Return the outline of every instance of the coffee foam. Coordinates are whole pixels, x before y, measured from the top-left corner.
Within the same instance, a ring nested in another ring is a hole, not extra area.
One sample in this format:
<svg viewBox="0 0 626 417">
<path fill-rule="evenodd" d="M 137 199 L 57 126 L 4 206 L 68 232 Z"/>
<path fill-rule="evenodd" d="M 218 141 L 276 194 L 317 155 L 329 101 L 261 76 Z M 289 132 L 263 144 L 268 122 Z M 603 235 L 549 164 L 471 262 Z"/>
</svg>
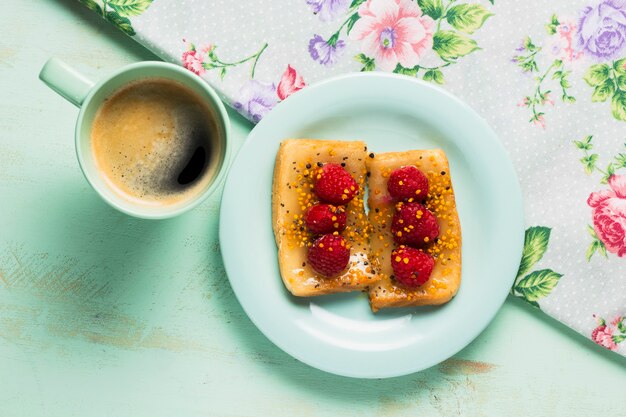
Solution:
<svg viewBox="0 0 626 417">
<path fill-rule="evenodd" d="M 92 130 L 93 153 L 98 167 L 110 186 L 130 200 L 156 204 L 173 204 L 186 200 L 208 185 L 217 167 L 221 151 L 211 110 L 195 93 L 180 84 L 160 79 L 148 79 L 127 86 L 112 95 L 102 106 L 96 116 Z M 197 162 L 192 167 L 197 174 L 195 180 L 186 183 L 179 181 L 182 171 L 191 172 L 189 165 L 190 160 Z M 203 165 L 200 156 L 205 156 Z"/>
</svg>

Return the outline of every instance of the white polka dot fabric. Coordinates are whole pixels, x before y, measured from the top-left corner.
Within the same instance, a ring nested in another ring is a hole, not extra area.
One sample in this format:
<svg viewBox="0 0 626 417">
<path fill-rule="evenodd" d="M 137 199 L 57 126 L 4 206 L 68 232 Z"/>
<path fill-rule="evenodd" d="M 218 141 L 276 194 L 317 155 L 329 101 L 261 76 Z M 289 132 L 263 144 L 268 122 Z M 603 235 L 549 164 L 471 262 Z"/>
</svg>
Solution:
<svg viewBox="0 0 626 417">
<path fill-rule="evenodd" d="M 136 0 L 150 5 L 139 13 L 116 10 L 131 21 L 136 40 L 166 60 L 180 64 L 203 77 L 222 94 L 224 101 L 255 122 L 261 119 L 279 101 L 309 84 L 337 74 L 365 70 L 389 70 L 437 82 L 477 110 L 499 134 L 516 168 L 523 191 L 528 230 L 523 267 L 512 292 L 606 348 L 626 355 L 626 58 L 626 0 L 571 0 L 508 2 L 501 0 L 288 0 L 215 0 Z"/>
</svg>

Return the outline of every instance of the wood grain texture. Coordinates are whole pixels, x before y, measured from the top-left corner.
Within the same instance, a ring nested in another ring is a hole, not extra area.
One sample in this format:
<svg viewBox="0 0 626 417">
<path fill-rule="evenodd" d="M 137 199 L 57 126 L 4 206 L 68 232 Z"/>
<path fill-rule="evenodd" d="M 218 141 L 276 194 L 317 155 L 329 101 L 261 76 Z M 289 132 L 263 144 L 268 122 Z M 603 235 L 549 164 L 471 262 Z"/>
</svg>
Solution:
<svg viewBox="0 0 626 417">
<path fill-rule="evenodd" d="M 276 348 L 250 322 L 234 297 L 221 264 L 217 234 L 218 206 L 217 196 L 181 218 L 156 222 L 133 219 L 109 208 L 90 190 L 75 161 L 72 137 L 77 110 L 38 81 L 38 71 L 48 57 L 54 54 L 96 77 L 121 65 L 155 57 L 73 0 L 9 0 L 3 4 L 0 29 L 0 309 L 0 417 L 64 416 L 374 416 L 439 415 L 450 416 L 623 416 L 622 397 L 626 381 L 625 359 L 607 352 L 554 321 L 511 298 L 485 332 L 454 358 L 421 373 L 385 380 L 355 380 L 330 375 L 304 365 Z M 251 126 L 232 111 L 234 144 L 240 146 Z"/>
</svg>

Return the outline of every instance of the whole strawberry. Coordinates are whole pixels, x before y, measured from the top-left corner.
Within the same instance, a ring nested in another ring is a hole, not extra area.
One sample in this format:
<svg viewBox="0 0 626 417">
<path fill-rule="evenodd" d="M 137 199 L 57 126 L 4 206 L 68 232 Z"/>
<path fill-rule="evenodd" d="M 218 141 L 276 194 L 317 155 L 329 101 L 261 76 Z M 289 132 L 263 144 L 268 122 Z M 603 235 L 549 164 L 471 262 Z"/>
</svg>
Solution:
<svg viewBox="0 0 626 417">
<path fill-rule="evenodd" d="M 318 203 L 310 207 L 305 214 L 305 224 L 310 231 L 315 234 L 324 234 L 331 233 L 335 231 L 340 232 L 346 228 L 346 224 L 347 216 L 344 208 L 327 204 Z"/>
<path fill-rule="evenodd" d="M 387 186 L 390 195 L 397 201 L 421 201 L 426 197 L 429 191 L 429 182 L 425 174 L 414 166 L 408 165 L 394 171 L 390 174 Z"/>
<path fill-rule="evenodd" d="M 394 241 L 399 244 L 404 244 L 414 246 L 423 245 L 432 241 L 439 236 L 439 225 L 434 215 L 424 206 L 418 203 L 399 203 L 392 220 L 391 230 L 393 235 Z"/>
<path fill-rule="evenodd" d="M 429 279 L 434 267 L 434 259 L 426 253 L 417 249 L 402 245 L 391 252 L 391 264 L 394 274 L 395 280 L 404 286 L 413 288 L 424 284 Z"/>
<path fill-rule="evenodd" d="M 350 251 L 341 235 L 326 234 L 315 240 L 308 250 L 308 262 L 315 271 L 324 276 L 331 277 L 335 276 L 345 269 L 348 264 L 350 257 Z"/>
<path fill-rule="evenodd" d="M 359 190 L 358 184 L 354 179 L 341 165 L 329 163 L 318 169 L 315 178 L 314 190 L 320 200 L 336 205 L 344 205 L 349 203 L 357 194 Z"/>
</svg>

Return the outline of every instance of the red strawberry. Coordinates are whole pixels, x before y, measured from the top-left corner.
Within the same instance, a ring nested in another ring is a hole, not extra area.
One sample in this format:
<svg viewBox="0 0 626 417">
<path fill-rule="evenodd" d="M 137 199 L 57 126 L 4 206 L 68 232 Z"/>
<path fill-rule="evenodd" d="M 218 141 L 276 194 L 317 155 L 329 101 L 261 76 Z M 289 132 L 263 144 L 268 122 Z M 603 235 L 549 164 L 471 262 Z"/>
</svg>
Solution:
<svg viewBox="0 0 626 417">
<path fill-rule="evenodd" d="M 305 213 L 305 222 L 310 231 L 315 234 L 322 234 L 331 233 L 335 231 L 341 232 L 345 229 L 346 225 L 347 216 L 344 208 L 322 203 L 311 206 Z"/>
<path fill-rule="evenodd" d="M 344 205 L 349 203 L 359 191 L 358 184 L 350 174 L 341 166 L 337 164 L 329 163 L 322 166 L 317 172 L 314 190 L 319 198 L 323 201 L 337 205 Z"/>
<path fill-rule="evenodd" d="M 439 236 L 439 226 L 435 217 L 426 207 L 418 203 L 399 203 L 395 214 L 392 220 L 391 230 L 393 235 L 394 241 L 399 244 L 405 244 L 413 246 L 418 246 L 432 241 Z"/>
<path fill-rule="evenodd" d="M 327 277 L 331 277 L 336 275 L 345 269 L 348 264 L 350 257 L 350 251 L 341 235 L 325 234 L 316 240 L 308 250 L 308 261 L 312 268 L 319 273 Z"/>
<path fill-rule="evenodd" d="M 429 183 L 425 174 L 414 166 L 405 166 L 394 171 L 390 174 L 387 186 L 389 192 L 392 197 L 399 201 L 420 201 L 425 198 L 429 191 Z"/>
<path fill-rule="evenodd" d="M 402 245 L 391 252 L 391 265 L 393 269 L 395 280 L 405 286 L 414 288 L 424 284 L 429 278 L 434 267 L 434 259 L 426 253 L 417 249 Z"/>
</svg>

